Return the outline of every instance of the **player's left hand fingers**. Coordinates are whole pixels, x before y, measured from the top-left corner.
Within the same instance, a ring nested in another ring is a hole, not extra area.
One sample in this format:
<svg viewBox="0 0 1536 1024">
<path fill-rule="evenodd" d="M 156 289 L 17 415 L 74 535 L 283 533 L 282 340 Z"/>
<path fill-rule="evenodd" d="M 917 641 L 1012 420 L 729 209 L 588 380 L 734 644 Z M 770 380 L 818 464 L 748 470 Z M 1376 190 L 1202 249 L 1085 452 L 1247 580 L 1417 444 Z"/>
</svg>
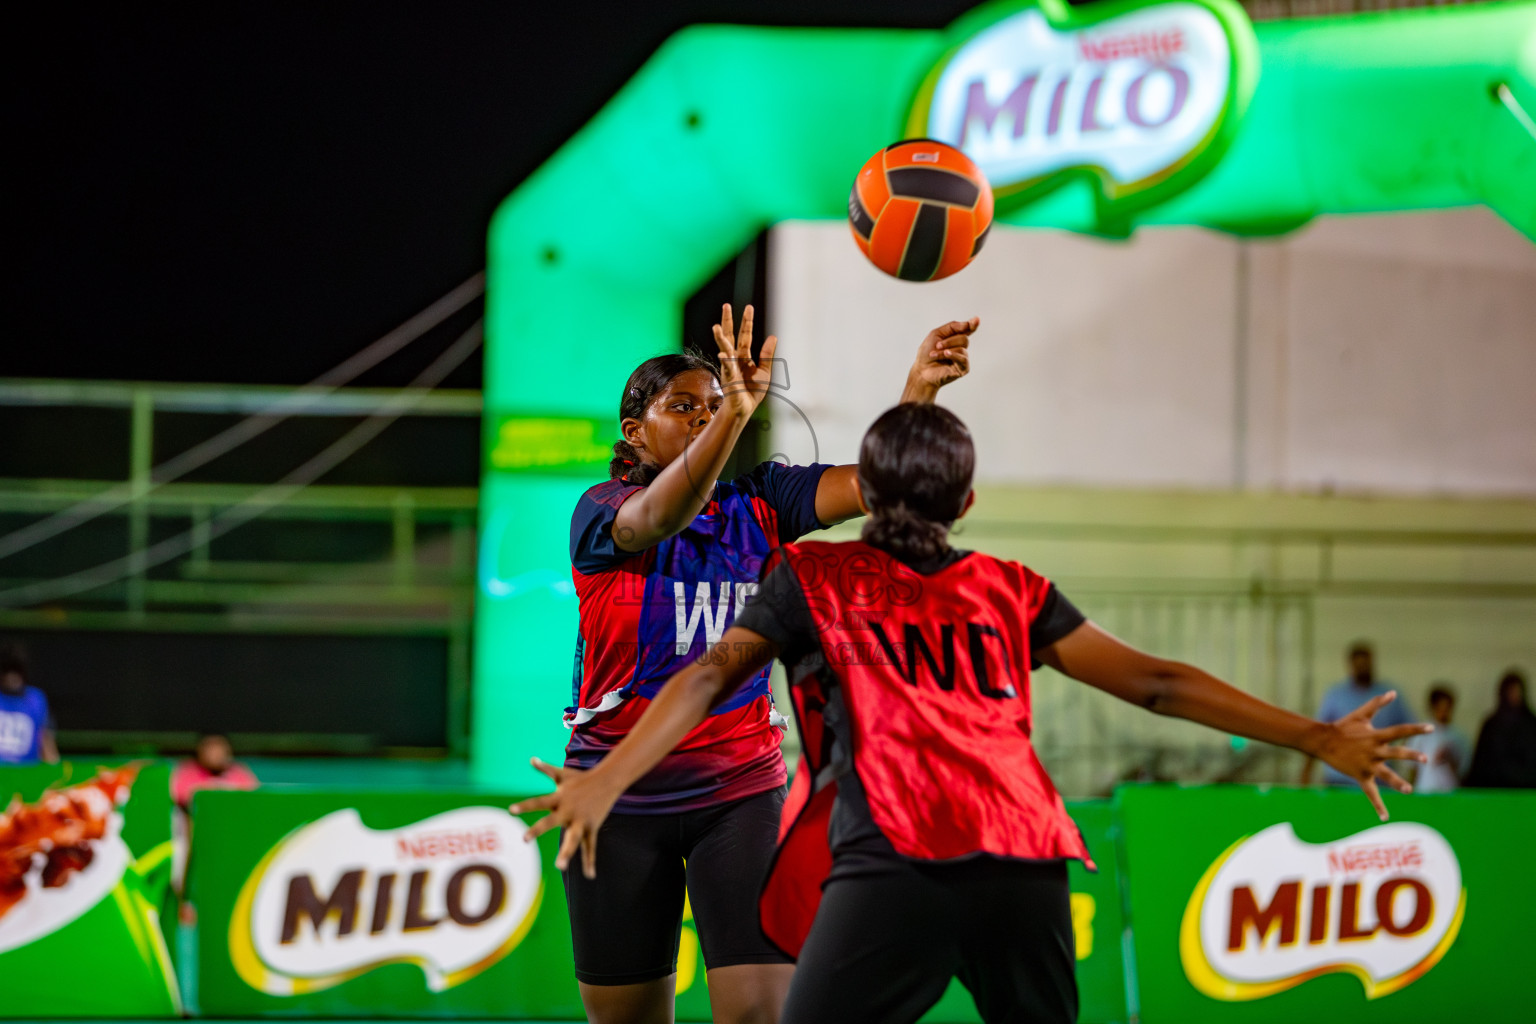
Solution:
<svg viewBox="0 0 1536 1024">
<path fill-rule="evenodd" d="M 1413 786 L 1385 764 L 1381 764 L 1376 767 L 1376 776 L 1401 793 L 1407 794 L 1413 791 Z"/>
<path fill-rule="evenodd" d="M 963 376 L 969 372 L 969 355 L 963 348 L 954 350 L 946 350 L 945 357 L 959 373 L 954 373 L 955 377 Z"/>
<path fill-rule="evenodd" d="M 1380 820 L 1384 821 L 1388 820 L 1388 813 L 1380 795 L 1375 777 L 1371 776 L 1360 780 L 1359 784 L 1369 799 L 1377 813 Z"/>
<path fill-rule="evenodd" d="M 1375 731 L 1374 735 L 1377 740 L 1383 742 L 1390 742 L 1410 736 L 1428 734 L 1434 731 L 1434 725 L 1419 723 L 1414 723 L 1379 729 Z"/>
<path fill-rule="evenodd" d="M 974 317 L 966 321 L 951 321 L 935 329 L 931 334 L 936 340 L 948 339 L 957 336 L 967 336 L 976 329 L 979 324 L 979 318 Z"/>
<path fill-rule="evenodd" d="M 1391 691 L 1385 694 L 1380 695 L 1367 702 L 1348 715 L 1344 716 L 1340 721 L 1359 720 L 1369 723 L 1373 718 L 1376 712 L 1396 698 L 1396 691 Z"/>
</svg>

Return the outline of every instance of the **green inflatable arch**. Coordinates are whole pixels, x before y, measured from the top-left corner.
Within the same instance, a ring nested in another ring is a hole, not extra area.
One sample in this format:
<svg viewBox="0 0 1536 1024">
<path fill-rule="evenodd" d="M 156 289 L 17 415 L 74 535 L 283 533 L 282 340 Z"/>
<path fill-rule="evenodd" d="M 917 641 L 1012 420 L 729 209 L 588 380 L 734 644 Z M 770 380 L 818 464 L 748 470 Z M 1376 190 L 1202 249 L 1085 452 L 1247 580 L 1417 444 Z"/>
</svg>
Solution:
<svg viewBox="0 0 1536 1024">
<path fill-rule="evenodd" d="M 918 128 L 939 67 L 985 27 L 1030 7 L 1064 35 L 1091 23 L 1103 30 L 1109 55 L 1164 45 L 1134 30 L 1136 13 L 1199 6 L 1221 21 L 1232 49 L 1225 106 L 1198 154 L 1153 179 L 1158 187 L 1111 202 L 1116 187 L 1094 166 L 1063 170 L 1025 184 L 1012 206 L 1000 187 L 999 221 L 1122 236 L 1144 224 L 1193 225 L 1249 236 L 1296 228 L 1315 216 L 1486 204 L 1530 238 L 1536 232 L 1536 3 L 1501 3 L 1252 25 L 1228 0 L 1068 8 L 1056 0 L 988 5 L 945 32 L 692 27 L 670 38 L 611 102 L 499 207 L 490 228 L 485 389 L 486 427 L 473 705 L 472 769 L 480 782 L 524 789 L 548 785 L 526 766 L 530 753 L 556 761 L 566 739 L 558 711 L 570 702 L 577 617 L 567 552 L 569 515 L 580 492 L 605 475 L 617 396 L 636 362 L 679 345 L 683 301 L 765 227 L 783 219 L 843 218 L 852 176 L 869 154 Z M 981 111 L 981 126 L 1004 132 L 992 120 L 1014 94 L 998 94 Z"/>
</svg>

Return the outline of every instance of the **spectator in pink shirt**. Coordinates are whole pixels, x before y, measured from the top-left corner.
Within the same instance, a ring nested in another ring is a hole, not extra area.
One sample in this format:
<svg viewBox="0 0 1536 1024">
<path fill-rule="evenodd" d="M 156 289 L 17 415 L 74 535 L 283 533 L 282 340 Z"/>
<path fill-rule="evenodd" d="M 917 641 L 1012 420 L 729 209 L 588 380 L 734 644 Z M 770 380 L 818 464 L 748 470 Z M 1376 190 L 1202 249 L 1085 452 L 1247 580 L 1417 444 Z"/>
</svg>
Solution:
<svg viewBox="0 0 1536 1024">
<path fill-rule="evenodd" d="M 171 791 L 174 802 L 184 811 L 188 811 L 194 792 L 205 789 L 251 790 L 257 788 L 258 780 L 248 767 L 234 760 L 231 746 L 227 738 L 218 734 L 206 734 L 199 739 L 194 758 L 182 761 L 174 769 L 171 780 Z"/>
</svg>

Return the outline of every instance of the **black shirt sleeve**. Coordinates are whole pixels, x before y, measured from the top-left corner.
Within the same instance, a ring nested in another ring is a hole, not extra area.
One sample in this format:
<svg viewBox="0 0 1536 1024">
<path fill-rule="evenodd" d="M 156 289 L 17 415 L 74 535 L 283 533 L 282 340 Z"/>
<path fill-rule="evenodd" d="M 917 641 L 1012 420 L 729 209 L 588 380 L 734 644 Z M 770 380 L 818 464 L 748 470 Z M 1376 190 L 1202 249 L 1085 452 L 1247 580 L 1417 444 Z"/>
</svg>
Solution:
<svg viewBox="0 0 1536 1024">
<path fill-rule="evenodd" d="M 1085 622 L 1087 617 L 1052 583 L 1050 586 L 1039 613 L 1030 626 L 1029 636 L 1031 652 L 1038 652 L 1064 638 Z M 1033 667 L 1039 667 L 1039 661 L 1035 658 Z"/>
<path fill-rule="evenodd" d="M 811 613 L 798 579 L 785 558 L 772 558 L 755 594 L 735 617 L 734 624 L 760 634 L 779 648 L 779 658 L 788 668 L 819 648 L 819 639 Z"/>
</svg>

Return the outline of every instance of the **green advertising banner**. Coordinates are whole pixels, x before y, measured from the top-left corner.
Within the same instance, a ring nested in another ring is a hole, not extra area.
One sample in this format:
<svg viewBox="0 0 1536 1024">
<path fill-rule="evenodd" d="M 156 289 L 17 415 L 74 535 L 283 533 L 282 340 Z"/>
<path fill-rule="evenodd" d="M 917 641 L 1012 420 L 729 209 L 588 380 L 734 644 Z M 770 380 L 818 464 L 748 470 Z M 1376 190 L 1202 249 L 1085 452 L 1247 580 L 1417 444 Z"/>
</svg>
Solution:
<svg viewBox="0 0 1536 1024">
<path fill-rule="evenodd" d="M 548 834 L 532 847 L 520 841 L 525 826 L 503 810 L 516 797 L 480 793 L 268 790 L 248 793 L 213 791 L 198 794 L 194 808 L 196 844 L 189 870 L 188 891 L 198 910 L 199 1003 L 207 1016 L 584 1018 L 575 982 L 563 885 L 552 865 L 558 837 Z M 1072 805 L 1100 872 L 1072 868 L 1072 898 L 1084 1023 L 1125 1021 L 1118 865 L 1108 802 Z M 677 973 L 677 1020 L 710 1020 L 704 965 L 691 914 L 685 906 Z M 931 1022 L 978 1021 L 969 993 L 957 984 L 925 1019 Z"/>
<path fill-rule="evenodd" d="M 1467 1020 L 1490 1024 L 1530 1020 L 1529 984 L 1510 958 L 1530 946 L 1529 923 L 1536 918 L 1536 892 L 1518 866 L 1536 844 L 1536 794 L 1479 792 L 1387 798 L 1392 821 L 1380 823 L 1359 791 L 1156 786 L 1126 788 L 1117 793 L 1140 1017 L 1144 1024 L 1190 1024 L 1201 1021 L 1264 1024 L 1328 1019 L 1405 1024 Z"/>
<path fill-rule="evenodd" d="M 520 839 L 526 826 L 504 810 L 517 796 L 482 793 L 272 790 L 199 793 L 194 806 L 196 845 L 189 869 L 188 891 L 198 910 L 199 1010 L 210 1016 L 354 1017 L 359 1016 L 584 1019 L 575 981 L 563 883 L 551 864 L 559 841 L 554 833 L 529 846 Z M 710 1019 L 702 959 L 690 909 L 686 907 L 677 963 L 678 1020 Z"/>
<path fill-rule="evenodd" d="M 83 763 L 0 768 L 0 978 L 4 978 L 3 1015 L 9 1017 L 171 1017 L 181 1015 L 179 991 L 162 927 L 161 911 L 167 904 L 172 856 L 169 772 L 165 766 L 136 763 L 106 769 Z"/>
<path fill-rule="evenodd" d="M 504 810 L 513 797 L 481 793 L 273 790 L 198 793 L 194 805 L 195 846 L 189 863 L 188 892 L 198 911 L 199 1011 L 210 1016 L 582 1018 L 571 962 L 569 931 L 561 882 L 551 865 L 557 837 L 547 836 L 534 846 L 521 841 L 525 826 Z"/>
</svg>

